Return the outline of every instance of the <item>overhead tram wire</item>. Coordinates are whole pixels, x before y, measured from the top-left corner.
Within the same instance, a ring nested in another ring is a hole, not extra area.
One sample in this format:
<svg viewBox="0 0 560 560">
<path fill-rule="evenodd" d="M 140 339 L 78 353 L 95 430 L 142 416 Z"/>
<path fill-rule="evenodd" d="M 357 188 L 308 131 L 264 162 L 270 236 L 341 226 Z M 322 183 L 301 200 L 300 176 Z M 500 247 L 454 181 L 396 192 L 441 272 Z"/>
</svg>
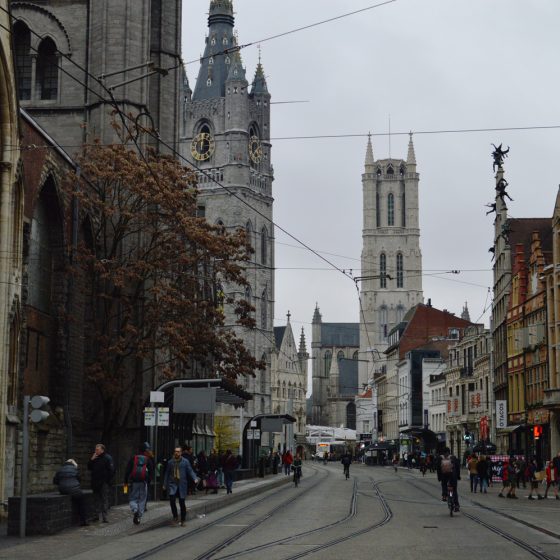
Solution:
<svg viewBox="0 0 560 560">
<path fill-rule="evenodd" d="M 343 14 L 304 26 L 270 36 L 266 37 L 262 39 L 236 46 L 232 48 L 224 49 L 206 57 L 201 57 L 185 62 L 185 66 L 201 62 L 211 57 L 230 54 L 248 47 L 256 45 L 306 30 L 361 13 L 368 11 L 396 2 L 398 0 L 386 0 L 386 1 L 372 5 L 367 7 Z"/>
<path fill-rule="evenodd" d="M 211 181 L 248 207 L 272 225 L 333 268 L 337 270 L 346 277 L 351 279 L 351 276 L 342 269 L 320 254 L 304 242 L 261 212 L 246 201 L 240 196 L 214 178 L 207 172 L 188 160 L 171 146 L 162 140 L 159 135 L 145 128 L 144 133 L 158 141 L 177 157 L 204 175 Z M 108 94 L 111 98 L 111 100 L 105 98 L 82 81 L 65 70 L 57 63 L 57 67 L 70 77 L 79 83 L 106 103 L 113 106 L 115 110 L 119 115 L 127 131 L 130 135 L 129 129 L 124 124 L 125 119 L 135 122 L 130 116 L 126 115 L 118 105 L 112 93 L 100 80 L 76 62 L 62 52 L 58 51 L 60 55 L 69 61 L 86 75 L 90 77 L 98 83 Z M 135 138 L 131 136 L 142 158 L 153 176 L 153 171 L 147 161 Z M 0 9 L 9 14 L 10 18 L 18 20 L 4 8 L 0 6 Z M 0 24 L 0 27 L 11 33 L 11 30 Z M 30 30 L 35 36 L 40 37 L 36 32 Z M 389 0 L 392 2 L 397 0 Z"/>
</svg>

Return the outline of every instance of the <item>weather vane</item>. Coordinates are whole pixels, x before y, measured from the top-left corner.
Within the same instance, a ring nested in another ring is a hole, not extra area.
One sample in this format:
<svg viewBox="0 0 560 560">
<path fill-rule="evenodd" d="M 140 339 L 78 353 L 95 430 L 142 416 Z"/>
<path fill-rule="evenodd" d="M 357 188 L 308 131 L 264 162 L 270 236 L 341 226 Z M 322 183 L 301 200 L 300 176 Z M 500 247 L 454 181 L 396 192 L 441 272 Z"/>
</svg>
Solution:
<svg viewBox="0 0 560 560">
<path fill-rule="evenodd" d="M 494 144 L 492 144 L 494 148 L 492 155 L 493 159 L 493 171 L 496 171 L 496 168 L 501 169 L 505 158 L 509 152 L 509 147 L 505 150 L 502 149 L 502 143 L 498 147 Z"/>
</svg>

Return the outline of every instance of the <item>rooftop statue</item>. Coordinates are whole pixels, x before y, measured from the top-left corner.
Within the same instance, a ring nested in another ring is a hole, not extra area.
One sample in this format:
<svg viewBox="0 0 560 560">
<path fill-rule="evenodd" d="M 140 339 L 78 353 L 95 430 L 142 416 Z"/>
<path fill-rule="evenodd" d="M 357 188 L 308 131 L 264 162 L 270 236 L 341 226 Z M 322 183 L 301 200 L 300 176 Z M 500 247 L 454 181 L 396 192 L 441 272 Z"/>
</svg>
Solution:
<svg viewBox="0 0 560 560">
<path fill-rule="evenodd" d="M 492 154 L 494 160 L 493 165 L 493 171 L 496 171 L 496 167 L 501 168 L 505 157 L 506 157 L 509 152 L 509 147 L 505 150 L 502 149 L 502 143 L 497 147 L 493 144 L 494 150 Z"/>
</svg>

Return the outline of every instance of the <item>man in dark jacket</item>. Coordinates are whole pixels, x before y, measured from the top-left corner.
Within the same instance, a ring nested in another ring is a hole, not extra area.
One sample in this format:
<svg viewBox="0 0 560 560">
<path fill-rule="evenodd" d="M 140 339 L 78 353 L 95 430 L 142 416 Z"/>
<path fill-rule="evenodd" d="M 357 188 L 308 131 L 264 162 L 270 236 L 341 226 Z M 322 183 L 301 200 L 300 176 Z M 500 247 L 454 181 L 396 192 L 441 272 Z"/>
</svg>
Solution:
<svg viewBox="0 0 560 560">
<path fill-rule="evenodd" d="M 98 518 L 101 517 L 104 523 L 108 523 L 107 512 L 109 507 L 108 502 L 109 490 L 109 486 L 114 475 L 114 467 L 112 459 L 106 452 L 104 445 L 100 443 L 95 446 L 95 450 L 89 461 L 87 466 L 91 473 L 91 486 L 93 491 L 95 508 Z"/>
<path fill-rule="evenodd" d="M 58 486 L 59 492 L 64 495 L 70 495 L 72 499 L 77 505 L 80 518 L 80 526 L 87 526 L 84 498 L 80 483 L 80 478 L 76 462 L 72 459 L 68 459 L 65 463 L 56 473 L 53 480 L 53 484 Z"/>
<path fill-rule="evenodd" d="M 438 458 L 437 465 L 437 479 L 441 482 L 442 496 L 442 501 L 447 501 L 448 485 L 453 488 L 454 509 L 457 513 L 459 510 L 459 502 L 457 488 L 457 481 L 460 480 L 460 464 L 458 458 L 452 455 L 449 448 L 445 448 L 443 454 Z"/>
</svg>

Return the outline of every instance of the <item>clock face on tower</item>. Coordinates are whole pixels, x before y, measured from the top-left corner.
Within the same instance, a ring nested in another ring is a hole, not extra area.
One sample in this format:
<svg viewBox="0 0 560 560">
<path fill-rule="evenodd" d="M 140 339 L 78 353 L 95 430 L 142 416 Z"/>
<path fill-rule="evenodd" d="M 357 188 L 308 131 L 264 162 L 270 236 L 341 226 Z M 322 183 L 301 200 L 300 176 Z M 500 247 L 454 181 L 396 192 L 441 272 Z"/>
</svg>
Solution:
<svg viewBox="0 0 560 560">
<path fill-rule="evenodd" d="M 201 132 L 196 135 L 192 141 L 191 146 L 191 153 L 194 159 L 201 161 L 205 161 L 209 159 L 214 152 L 215 148 L 215 142 L 213 138 L 210 133 L 206 132 Z"/>
<path fill-rule="evenodd" d="M 249 140 L 249 154 L 250 158 L 254 163 L 258 163 L 262 160 L 263 152 L 262 146 L 260 140 L 257 135 L 252 135 Z"/>
</svg>

